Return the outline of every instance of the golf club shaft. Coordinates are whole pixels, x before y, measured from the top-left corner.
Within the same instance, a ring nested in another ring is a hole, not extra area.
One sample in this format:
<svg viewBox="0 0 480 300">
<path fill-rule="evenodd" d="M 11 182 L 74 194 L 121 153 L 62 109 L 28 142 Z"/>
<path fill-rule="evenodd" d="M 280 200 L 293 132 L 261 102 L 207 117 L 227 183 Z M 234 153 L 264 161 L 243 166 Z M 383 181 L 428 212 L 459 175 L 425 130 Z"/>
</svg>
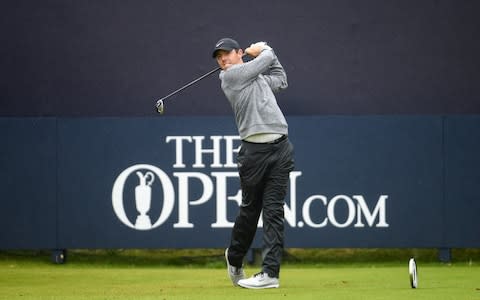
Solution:
<svg viewBox="0 0 480 300">
<path fill-rule="evenodd" d="M 196 79 L 188 83 L 176 90 L 167 95 L 157 101 L 163 100 L 162 101 L 180 92 L 185 89 L 201 80 L 218 71 L 222 68 L 218 67 L 214 69 Z"/>
<path fill-rule="evenodd" d="M 158 99 L 156 103 L 157 112 L 161 114 L 163 114 L 164 110 L 164 105 L 163 100 L 164 100 L 178 93 L 196 83 L 214 73 L 222 69 L 220 68 L 222 67 L 218 67 L 214 69 L 201 76 L 194 80 L 188 83 L 176 90 L 170 93 L 162 98 Z M 247 57 L 247 54 L 244 54 L 243 57 Z"/>
</svg>

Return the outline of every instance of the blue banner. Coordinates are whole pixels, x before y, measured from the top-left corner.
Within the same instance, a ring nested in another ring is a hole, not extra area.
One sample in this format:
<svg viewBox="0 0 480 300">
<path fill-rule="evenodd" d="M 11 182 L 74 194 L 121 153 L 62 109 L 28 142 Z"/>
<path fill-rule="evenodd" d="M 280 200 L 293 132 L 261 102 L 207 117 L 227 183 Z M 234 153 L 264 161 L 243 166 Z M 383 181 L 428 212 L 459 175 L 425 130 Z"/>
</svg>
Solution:
<svg viewBox="0 0 480 300">
<path fill-rule="evenodd" d="M 232 117 L 163 117 L 159 118 L 79 118 L 1 119 L 1 138 L 7 142 L 1 151 L 3 160 L 1 173 L 2 205 L 0 248 L 152 248 L 223 247 L 227 245 L 241 196 L 235 158 L 241 144 Z M 473 201 L 479 181 L 480 160 L 476 155 L 480 149 L 480 117 L 404 116 L 314 116 L 310 117 L 289 117 L 289 137 L 295 148 L 295 169 L 291 174 L 285 206 L 286 247 L 480 247 L 479 201 Z M 258 233 L 254 244 L 259 245 L 260 237 Z"/>
</svg>

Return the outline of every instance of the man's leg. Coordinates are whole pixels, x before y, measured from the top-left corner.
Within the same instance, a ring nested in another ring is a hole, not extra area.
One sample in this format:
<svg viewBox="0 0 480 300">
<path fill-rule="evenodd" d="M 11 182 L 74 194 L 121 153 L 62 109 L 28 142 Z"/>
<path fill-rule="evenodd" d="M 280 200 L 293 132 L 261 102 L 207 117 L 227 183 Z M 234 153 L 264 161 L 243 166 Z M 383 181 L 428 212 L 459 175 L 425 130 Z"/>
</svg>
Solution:
<svg viewBox="0 0 480 300">
<path fill-rule="evenodd" d="M 239 209 L 239 213 L 236 218 L 232 233 L 228 254 L 228 258 L 232 266 L 241 267 L 245 256 L 253 241 L 257 228 L 258 221 L 262 208 L 260 195 L 256 196 L 250 195 L 244 199 L 242 204 Z"/>
<path fill-rule="evenodd" d="M 237 267 L 242 266 L 243 259 L 251 245 L 257 229 L 258 221 L 262 208 L 262 180 L 264 172 L 266 168 L 265 158 L 263 152 L 258 150 L 258 145 L 253 145 L 249 143 L 243 143 L 237 159 L 239 163 L 239 173 L 242 192 L 242 202 L 232 231 L 231 240 L 228 253 L 228 258 L 231 264 Z"/>
<path fill-rule="evenodd" d="M 294 165 L 293 158 L 293 146 L 286 140 L 274 154 L 277 160 L 270 170 L 268 178 L 265 184 L 263 199 L 263 259 L 262 268 L 263 272 L 269 274 L 270 277 L 279 278 L 280 266 L 284 245 L 284 202 L 288 187 L 289 174 L 293 169 Z"/>
</svg>

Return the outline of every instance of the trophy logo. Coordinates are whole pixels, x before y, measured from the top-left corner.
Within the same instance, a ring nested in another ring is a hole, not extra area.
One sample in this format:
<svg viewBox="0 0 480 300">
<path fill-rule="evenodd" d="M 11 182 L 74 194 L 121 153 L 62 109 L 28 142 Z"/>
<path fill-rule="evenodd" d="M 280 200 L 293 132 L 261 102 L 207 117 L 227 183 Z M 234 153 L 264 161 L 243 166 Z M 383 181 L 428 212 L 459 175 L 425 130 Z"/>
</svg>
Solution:
<svg viewBox="0 0 480 300">
<path fill-rule="evenodd" d="M 151 201 L 151 186 L 154 180 L 154 176 L 152 172 L 148 171 L 144 175 L 139 171 L 137 171 L 136 174 L 139 178 L 140 183 L 135 189 L 135 200 L 137 211 L 141 214 L 136 218 L 135 228 L 141 230 L 150 229 L 152 225 L 150 218 L 147 214 L 150 209 Z"/>
<path fill-rule="evenodd" d="M 125 225 L 133 229 L 144 231 L 153 229 L 164 223 L 169 217 L 174 207 L 175 195 L 173 184 L 167 174 L 162 170 L 154 166 L 146 164 L 138 164 L 125 169 L 116 179 L 112 191 L 112 205 L 115 213 L 119 220 Z M 128 201 L 135 201 L 136 210 L 138 214 L 134 225 L 129 219 L 125 211 L 124 202 L 124 188 L 127 180 L 134 172 L 137 176 L 138 184 L 135 188 L 135 199 L 128 199 Z M 148 214 L 150 210 L 152 201 L 163 201 L 163 204 L 161 212 L 157 220 L 153 219 Z M 161 193 L 152 194 L 152 184 L 159 182 L 163 191 L 163 198 Z M 154 180 L 158 177 L 158 181 Z"/>
</svg>

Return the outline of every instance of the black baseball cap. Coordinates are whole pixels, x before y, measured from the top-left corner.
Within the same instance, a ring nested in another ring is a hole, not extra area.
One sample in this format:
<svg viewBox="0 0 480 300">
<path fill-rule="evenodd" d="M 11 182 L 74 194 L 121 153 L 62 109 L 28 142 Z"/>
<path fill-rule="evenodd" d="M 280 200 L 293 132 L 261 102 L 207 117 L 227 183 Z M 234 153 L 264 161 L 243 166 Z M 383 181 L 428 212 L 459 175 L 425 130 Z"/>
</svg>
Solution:
<svg viewBox="0 0 480 300">
<path fill-rule="evenodd" d="M 214 49 L 212 53 L 212 57 L 214 58 L 216 57 L 216 53 L 218 50 L 222 50 L 229 51 L 236 49 L 240 49 L 238 42 L 230 38 L 222 38 L 216 43 Z"/>
</svg>

